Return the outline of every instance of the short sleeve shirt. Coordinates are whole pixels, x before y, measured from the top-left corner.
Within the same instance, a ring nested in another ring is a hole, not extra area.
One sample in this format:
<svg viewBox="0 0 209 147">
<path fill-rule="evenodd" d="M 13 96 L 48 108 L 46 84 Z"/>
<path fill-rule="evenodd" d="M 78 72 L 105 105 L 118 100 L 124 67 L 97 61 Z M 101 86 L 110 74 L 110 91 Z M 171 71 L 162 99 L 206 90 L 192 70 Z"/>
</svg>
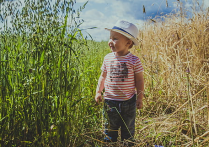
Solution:
<svg viewBox="0 0 209 147">
<path fill-rule="evenodd" d="M 143 71 L 143 68 L 140 59 L 136 56 L 131 53 L 129 53 L 125 56 L 116 56 L 114 52 L 107 54 L 104 59 L 103 64 L 101 68 L 103 72 L 107 72 L 107 75 L 104 86 L 105 86 L 105 91 L 104 98 L 106 99 L 120 101 L 124 101 L 129 99 L 136 93 L 135 86 L 134 73 L 139 73 Z"/>
</svg>

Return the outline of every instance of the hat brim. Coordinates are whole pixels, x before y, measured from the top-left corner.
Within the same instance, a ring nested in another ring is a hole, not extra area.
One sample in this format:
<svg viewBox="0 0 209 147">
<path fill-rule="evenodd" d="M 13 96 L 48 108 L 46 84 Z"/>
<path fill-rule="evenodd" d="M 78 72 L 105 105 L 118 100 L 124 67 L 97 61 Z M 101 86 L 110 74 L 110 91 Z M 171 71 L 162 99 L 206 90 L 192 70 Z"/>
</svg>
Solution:
<svg viewBox="0 0 209 147">
<path fill-rule="evenodd" d="M 131 40 L 133 41 L 134 45 L 137 45 L 135 46 L 139 45 L 139 44 L 138 40 L 129 34 L 120 30 L 116 29 L 112 29 L 104 28 L 109 31 L 114 31 L 119 33 L 125 36 Z"/>
</svg>

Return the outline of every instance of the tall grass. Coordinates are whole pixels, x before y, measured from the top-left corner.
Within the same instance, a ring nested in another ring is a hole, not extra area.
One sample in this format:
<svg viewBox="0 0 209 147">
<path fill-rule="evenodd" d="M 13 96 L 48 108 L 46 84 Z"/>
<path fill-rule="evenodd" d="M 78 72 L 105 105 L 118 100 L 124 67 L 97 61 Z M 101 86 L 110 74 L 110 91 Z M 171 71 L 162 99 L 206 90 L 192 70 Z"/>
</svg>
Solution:
<svg viewBox="0 0 209 147">
<path fill-rule="evenodd" d="M 107 48 L 107 42 L 101 42 L 87 41 L 78 27 L 84 22 L 77 18 L 85 5 L 78 10 L 74 9 L 75 1 L 58 1 L 52 5 L 51 1 L 33 1 L 25 0 L 25 5 L 20 12 L 16 7 L 21 3 L 5 2 L 5 9 L 1 9 L 4 21 L 4 30 L 0 35 L 0 140 L 1 146 L 98 146 L 103 145 L 102 138 L 102 111 L 101 106 L 95 105 L 94 98 L 94 94 L 103 58 L 109 51 Z M 132 50 L 135 54 L 139 56 L 143 63 L 145 83 L 144 106 L 143 110 L 136 112 L 139 114 L 136 120 L 136 146 L 150 146 L 154 145 L 173 146 L 209 146 L 209 134 L 208 130 L 209 122 L 209 113 L 208 65 L 209 61 L 208 44 L 208 26 L 208 11 L 203 9 L 199 12 L 193 12 L 193 18 L 188 18 L 181 7 L 180 12 L 175 14 L 165 16 L 147 21 L 143 30 L 141 30 L 139 35 L 140 45 Z M 6 19 L 9 15 L 13 17 L 12 28 L 9 27 Z"/>
<path fill-rule="evenodd" d="M 86 40 L 79 29 L 79 27 L 83 22 L 76 18 L 85 6 L 81 7 L 78 11 L 74 9 L 74 5 L 75 1 L 58 1 L 53 5 L 50 4 L 51 1 L 30 1 L 26 0 L 21 12 L 16 11 L 16 7 L 11 7 L 13 18 L 12 26 L 10 29 L 5 22 L 4 30 L 0 35 L 1 38 L 0 43 L 1 47 L 0 52 L 0 77 L 1 81 L 0 88 L 1 91 L 0 96 L 0 140 L 1 146 L 76 146 L 83 145 L 87 142 L 81 134 L 94 129 L 98 121 L 97 116 L 100 114 L 94 105 L 94 96 L 95 84 L 100 72 L 100 68 L 103 57 L 108 51 L 103 43 L 98 43 Z M 9 1 L 7 7 L 14 6 Z"/>
<path fill-rule="evenodd" d="M 208 60 L 209 54 L 208 50 L 209 34 L 208 18 L 209 14 L 207 9 L 199 9 L 203 11 L 194 11 L 192 18 L 187 17 L 181 8 L 179 13 L 178 13 L 156 18 L 146 22 L 145 27 L 140 33 L 139 39 L 141 39 L 139 48 L 134 51 L 139 50 L 139 53 L 136 53 L 140 58 L 144 64 L 145 86 L 144 110 L 140 113 L 141 117 L 138 120 L 138 137 L 141 142 L 139 146 L 143 146 L 155 144 L 167 146 L 209 146 L 208 134 L 208 117 L 209 119 L 208 110 Z"/>
</svg>

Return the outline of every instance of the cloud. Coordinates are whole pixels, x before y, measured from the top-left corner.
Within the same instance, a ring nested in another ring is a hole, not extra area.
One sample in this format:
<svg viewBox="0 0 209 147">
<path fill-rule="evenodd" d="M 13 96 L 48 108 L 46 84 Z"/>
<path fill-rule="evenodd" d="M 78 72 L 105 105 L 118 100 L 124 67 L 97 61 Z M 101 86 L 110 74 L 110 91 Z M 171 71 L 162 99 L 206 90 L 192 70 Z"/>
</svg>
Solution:
<svg viewBox="0 0 209 147">
<path fill-rule="evenodd" d="M 130 9 L 132 9 L 132 5 L 131 3 L 127 1 L 123 2 L 124 1 L 120 1 L 116 2 L 118 1 L 113 1 L 111 4 L 111 10 L 113 10 L 113 14 L 117 16 L 123 18 L 121 17 L 125 17 L 130 14 L 127 13 L 133 10 Z"/>
<path fill-rule="evenodd" d="M 99 3 L 104 3 L 108 0 L 76 0 L 77 3 L 84 3 L 88 1 L 90 2 Z"/>
<path fill-rule="evenodd" d="M 91 34 L 94 40 L 99 41 L 103 40 L 107 40 L 109 36 L 109 32 L 108 32 L 103 28 L 109 27 L 107 28 L 111 27 L 112 21 L 114 21 L 114 19 L 118 19 L 114 17 L 116 16 L 111 16 L 111 18 L 104 15 L 105 14 L 100 11 L 95 9 L 93 9 L 81 13 L 81 18 L 84 19 L 84 23 L 81 25 L 81 29 L 86 29 L 83 31 L 84 35 L 87 35 L 87 33 Z M 93 29 L 87 29 L 93 27 L 97 27 Z"/>
<path fill-rule="evenodd" d="M 90 9 L 92 10 L 86 11 L 87 12 L 83 13 L 83 17 L 89 19 L 94 19 L 97 18 L 95 19 L 102 18 L 104 17 L 104 14 L 101 12 L 95 9 Z"/>
<path fill-rule="evenodd" d="M 138 19 L 136 20 L 143 19 L 143 20 L 151 17 L 153 18 L 157 15 L 164 15 L 172 12 L 172 10 L 177 8 L 176 0 L 169 0 L 168 2 L 168 6 L 167 8 L 166 1 L 167 0 L 154 0 L 156 1 L 150 0 L 89 0 L 89 2 L 86 7 L 94 9 L 92 8 L 94 8 L 98 6 L 98 4 L 100 4 L 98 10 L 105 12 L 105 15 L 114 15 L 121 18 L 123 17 L 126 18 L 126 17 L 131 18 Z M 145 6 L 146 14 L 143 13 L 143 6 Z M 79 2 L 85 2 L 85 0 L 79 0 Z"/>
<path fill-rule="evenodd" d="M 205 0 L 203 4 L 204 4 L 204 8 L 208 8 L 209 6 L 209 1 L 207 0 Z"/>
</svg>

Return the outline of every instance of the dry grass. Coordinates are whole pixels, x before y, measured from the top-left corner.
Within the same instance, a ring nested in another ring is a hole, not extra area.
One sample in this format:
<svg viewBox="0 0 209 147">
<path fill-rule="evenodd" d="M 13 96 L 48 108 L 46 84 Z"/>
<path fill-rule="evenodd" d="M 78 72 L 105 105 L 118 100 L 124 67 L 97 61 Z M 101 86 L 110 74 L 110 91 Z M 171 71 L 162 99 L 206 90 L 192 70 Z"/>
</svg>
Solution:
<svg viewBox="0 0 209 147">
<path fill-rule="evenodd" d="M 209 12 L 203 12 L 195 13 L 192 19 L 189 19 L 180 14 L 164 17 L 164 21 L 160 21 L 156 19 L 147 23 L 144 29 L 140 31 L 139 39 L 141 40 L 139 49 L 135 49 L 135 51 L 143 62 L 145 82 L 145 89 L 144 107 L 140 114 L 140 118 L 137 118 L 137 137 L 142 144 L 138 146 L 147 146 L 151 144 L 160 144 L 166 146 L 209 146 L 209 134 L 208 130 L 209 122 L 209 89 L 208 85 L 209 63 L 209 19 L 208 21 Z"/>
</svg>

